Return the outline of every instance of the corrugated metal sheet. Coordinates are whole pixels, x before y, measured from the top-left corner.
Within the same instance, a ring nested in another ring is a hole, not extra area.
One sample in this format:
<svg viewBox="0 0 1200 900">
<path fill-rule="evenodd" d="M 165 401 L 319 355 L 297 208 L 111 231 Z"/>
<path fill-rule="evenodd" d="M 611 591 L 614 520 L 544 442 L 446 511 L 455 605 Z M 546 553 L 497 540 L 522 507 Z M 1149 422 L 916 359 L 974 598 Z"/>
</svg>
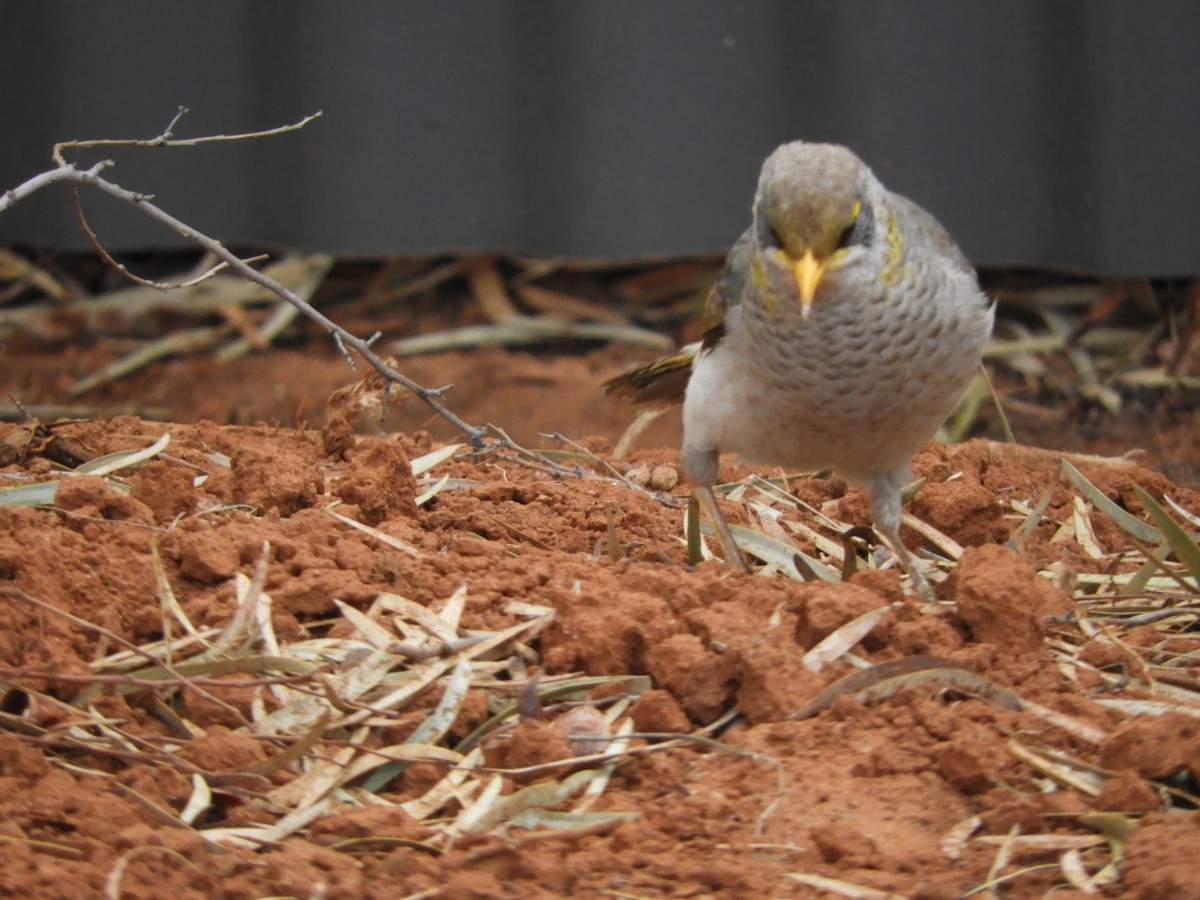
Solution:
<svg viewBox="0 0 1200 900">
<path fill-rule="evenodd" d="M 0 187 L 11 187 L 49 165 L 49 146 L 66 137 L 154 136 L 181 103 L 193 110 L 177 131 L 182 136 L 264 128 L 322 109 L 324 117 L 297 135 L 190 150 L 121 150 L 112 177 L 124 186 L 153 193 L 173 213 L 227 241 L 271 243 L 358 254 L 480 249 L 598 258 L 684 253 L 726 247 L 744 226 L 759 164 L 776 144 L 798 137 L 843 142 L 855 148 L 890 186 L 917 199 L 941 217 L 976 262 L 1077 267 L 1124 274 L 1182 274 L 1200 271 L 1200 248 L 1191 218 L 1199 207 L 1200 5 L 1183 0 L 1007 0 L 893 0 L 873 3 L 830 0 L 445 0 L 335 4 L 303 0 L 175 4 L 138 0 L 86 4 L 56 1 L 4 5 L 5 50 L 0 57 Z M 61 191 L 28 200 L 0 219 L 2 240 L 81 246 Z M 115 247 L 172 244 L 171 236 L 95 197 L 87 202 L 103 238 Z"/>
</svg>

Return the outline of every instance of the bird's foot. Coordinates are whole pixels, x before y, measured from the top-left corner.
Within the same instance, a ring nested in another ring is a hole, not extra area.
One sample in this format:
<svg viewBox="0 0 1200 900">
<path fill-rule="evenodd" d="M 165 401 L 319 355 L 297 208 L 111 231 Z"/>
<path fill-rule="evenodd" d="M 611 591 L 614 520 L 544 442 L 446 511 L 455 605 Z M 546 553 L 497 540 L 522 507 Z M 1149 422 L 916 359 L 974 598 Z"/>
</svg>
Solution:
<svg viewBox="0 0 1200 900">
<path fill-rule="evenodd" d="M 936 597 L 931 584 L 923 572 L 919 562 L 908 550 L 901 540 L 898 532 L 883 530 L 877 526 L 876 530 L 880 533 L 888 546 L 896 555 L 904 571 L 909 575 L 913 591 L 922 600 L 926 602 L 936 602 Z"/>
<path fill-rule="evenodd" d="M 932 586 L 920 568 L 913 564 L 912 568 L 907 570 L 910 576 L 912 587 L 917 596 L 923 601 L 930 603 L 936 602 L 937 599 Z"/>
<path fill-rule="evenodd" d="M 739 566 L 745 572 L 749 574 L 751 570 L 745 561 L 735 541 L 731 530 L 716 502 L 715 495 L 711 487 L 705 486 L 698 486 L 695 490 L 696 495 L 705 513 L 712 523 L 722 546 L 726 564 Z"/>
</svg>

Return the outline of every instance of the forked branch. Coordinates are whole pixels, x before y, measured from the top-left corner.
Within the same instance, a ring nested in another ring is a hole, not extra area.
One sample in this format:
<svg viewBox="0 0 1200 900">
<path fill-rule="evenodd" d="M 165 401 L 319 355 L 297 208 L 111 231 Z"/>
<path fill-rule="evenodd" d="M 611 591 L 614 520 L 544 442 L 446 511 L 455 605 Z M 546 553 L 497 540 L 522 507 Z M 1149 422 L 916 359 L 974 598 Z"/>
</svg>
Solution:
<svg viewBox="0 0 1200 900">
<path fill-rule="evenodd" d="M 468 436 L 478 451 L 488 430 L 484 427 L 470 425 L 440 402 L 441 395 L 451 386 L 428 388 L 418 384 L 384 362 L 371 348 L 381 333 L 363 339 L 340 326 L 290 290 L 257 270 L 218 241 L 174 217 L 153 203 L 152 196 L 130 191 L 102 177 L 101 172 L 115 164 L 109 159 L 84 169 L 64 160 L 63 151 L 70 149 L 88 149 L 103 146 L 136 146 L 140 147 L 189 146 L 208 142 L 242 140 L 279 134 L 297 130 L 320 116 L 319 111 L 295 123 L 264 131 L 231 135 L 216 135 L 190 139 L 173 138 L 173 129 L 186 110 L 182 106 L 165 130 L 155 138 L 120 140 L 115 139 L 70 141 L 55 145 L 52 157 L 57 168 L 37 175 L 0 196 L 0 214 L 38 190 L 57 183 L 93 188 L 126 204 L 221 259 L 221 267 L 228 267 L 280 297 L 330 333 L 353 368 L 349 351 L 356 353 L 390 383 L 403 387 Z M 83 221 L 80 213 L 81 229 L 110 264 L 115 264 Z M 118 264 L 118 270 L 139 283 L 147 284 Z"/>
</svg>

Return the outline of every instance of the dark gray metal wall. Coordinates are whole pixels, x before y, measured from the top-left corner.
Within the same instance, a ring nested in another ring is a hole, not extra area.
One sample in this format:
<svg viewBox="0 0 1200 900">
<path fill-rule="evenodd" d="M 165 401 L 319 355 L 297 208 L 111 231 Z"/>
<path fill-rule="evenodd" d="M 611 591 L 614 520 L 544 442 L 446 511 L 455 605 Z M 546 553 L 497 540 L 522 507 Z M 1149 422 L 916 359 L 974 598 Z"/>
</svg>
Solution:
<svg viewBox="0 0 1200 900">
<path fill-rule="evenodd" d="M 0 190 L 49 167 L 49 146 L 66 137 L 153 137 L 181 103 L 193 110 L 177 131 L 182 136 L 265 128 L 323 109 L 324 117 L 300 133 L 250 143 L 181 150 L 121 150 L 111 177 L 129 188 L 151 192 L 173 213 L 229 242 L 263 242 L 354 254 L 483 249 L 601 259 L 722 249 L 744 227 L 760 161 L 777 143 L 799 137 L 844 142 L 857 150 L 889 186 L 915 197 L 943 220 L 977 263 L 1073 266 L 1110 273 L 1171 275 L 1200 272 L 1194 212 L 1200 208 L 1200 5 L 1189 0 L 887 0 L 506 0 L 330 3 L 312 0 L 9 2 L 0 17 L 6 35 L 0 59 Z M 79 247 L 63 192 L 36 195 L 0 218 L 0 240 Z M 115 247 L 174 244 L 170 236 L 104 200 L 88 201 L 102 236 Z"/>
</svg>

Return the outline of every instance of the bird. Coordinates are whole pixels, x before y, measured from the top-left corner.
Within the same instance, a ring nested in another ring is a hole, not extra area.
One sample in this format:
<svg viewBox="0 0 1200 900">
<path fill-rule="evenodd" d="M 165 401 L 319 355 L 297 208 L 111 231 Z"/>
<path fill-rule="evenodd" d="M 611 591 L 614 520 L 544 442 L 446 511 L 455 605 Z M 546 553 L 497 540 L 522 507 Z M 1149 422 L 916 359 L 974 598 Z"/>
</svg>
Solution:
<svg viewBox="0 0 1200 900">
<path fill-rule="evenodd" d="M 829 470 L 869 492 L 872 522 L 922 595 L 932 591 L 901 539 L 901 489 L 910 476 L 911 457 L 931 438 L 955 408 L 978 369 L 993 326 L 995 304 L 984 294 L 968 258 L 934 217 L 914 202 L 888 190 L 852 150 L 837 144 L 794 141 L 775 148 L 763 164 L 754 198 L 751 223 L 729 252 L 702 313 L 701 340 L 672 355 L 624 373 L 605 383 L 606 391 L 646 402 L 683 401 L 682 469 L 721 542 L 727 561 L 747 567 L 713 495 L 720 451 L 734 451 L 748 462 L 806 471 Z"/>
</svg>

